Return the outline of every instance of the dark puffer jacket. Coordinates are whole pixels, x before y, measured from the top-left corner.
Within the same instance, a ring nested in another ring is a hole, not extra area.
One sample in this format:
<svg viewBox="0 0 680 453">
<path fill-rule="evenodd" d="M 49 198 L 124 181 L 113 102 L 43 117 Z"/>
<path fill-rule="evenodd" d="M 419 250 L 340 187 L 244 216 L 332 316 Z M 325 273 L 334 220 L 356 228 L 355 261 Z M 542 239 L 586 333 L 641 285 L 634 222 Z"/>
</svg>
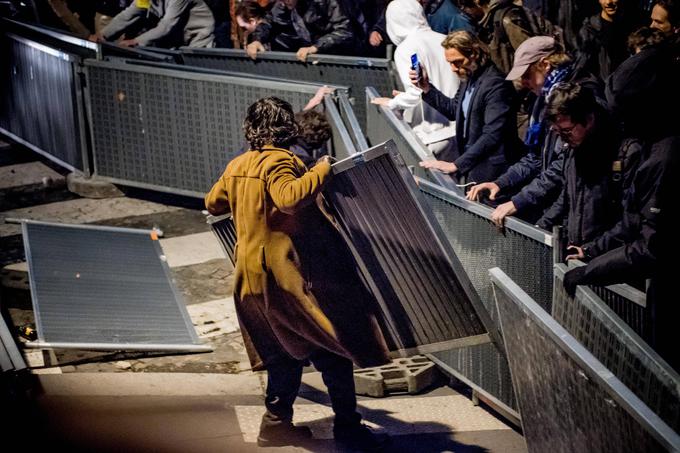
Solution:
<svg viewBox="0 0 680 453">
<path fill-rule="evenodd" d="M 578 147 L 569 149 L 564 160 L 562 190 L 557 200 L 538 222 L 539 227 L 549 230 L 556 225 L 562 224 L 566 226 L 569 243 L 578 245 L 595 238 L 611 228 L 621 217 L 621 203 L 619 185 L 621 173 L 620 163 L 616 164 L 618 152 L 617 130 L 605 116 L 605 111 L 597 114 L 596 125 L 597 129 Z"/>
<path fill-rule="evenodd" d="M 296 6 L 297 13 L 302 17 L 311 37 L 311 42 L 307 41 L 298 35 L 291 20 L 291 11 L 282 4 L 277 2 L 252 34 L 252 40 L 272 44 L 272 50 L 296 51 L 301 47 L 316 46 L 320 53 L 349 54 L 356 52 L 357 42 L 354 37 L 350 19 L 337 0 L 299 0 Z"/>
</svg>

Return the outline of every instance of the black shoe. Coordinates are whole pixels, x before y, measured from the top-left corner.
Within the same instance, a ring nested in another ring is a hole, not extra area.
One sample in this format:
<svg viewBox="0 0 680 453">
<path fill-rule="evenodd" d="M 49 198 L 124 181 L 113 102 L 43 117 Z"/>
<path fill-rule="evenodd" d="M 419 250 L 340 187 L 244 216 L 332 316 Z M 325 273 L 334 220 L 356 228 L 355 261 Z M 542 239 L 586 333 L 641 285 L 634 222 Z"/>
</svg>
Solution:
<svg viewBox="0 0 680 453">
<path fill-rule="evenodd" d="M 275 426 L 261 427 L 257 440 L 257 445 L 261 447 L 267 447 L 291 445 L 295 445 L 303 443 L 312 437 L 312 433 L 309 427 L 305 426 L 295 426 L 292 424 L 283 424 Z"/>
<path fill-rule="evenodd" d="M 335 441 L 343 447 L 353 450 L 368 452 L 376 452 L 383 451 L 386 446 L 390 444 L 390 437 L 386 434 L 375 434 L 365 425 L 357 423 L 353 425 L 338 425 L 333 428 Z"/>
</svg>

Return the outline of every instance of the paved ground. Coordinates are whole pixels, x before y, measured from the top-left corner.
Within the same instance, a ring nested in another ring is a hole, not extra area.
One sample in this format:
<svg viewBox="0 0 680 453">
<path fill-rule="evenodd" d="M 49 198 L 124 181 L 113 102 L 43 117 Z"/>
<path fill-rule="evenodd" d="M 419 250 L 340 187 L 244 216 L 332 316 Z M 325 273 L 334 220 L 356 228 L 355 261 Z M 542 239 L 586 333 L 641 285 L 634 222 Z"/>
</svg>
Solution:
<svg viewBox="0 0 680 453">
<path fill-rule="evenodd" d="M 36 398 L 24 403 L 13 400 L 4 436 L 13 438 L 17 447 L 62 446 L 72 451 L 154 451 L 167 452 L 295 451 L 338 452 L 331 438 L 332 414 L 319 374 L 310 369 L 305 373 L 303 389 L 296 403 L 296 423 L 310 426 L 315 438 L 304 446 L 258 449 L 254 443 L 263 407 L 264 374 L 250 372 L 230 295 L 233 269 L 204 221 L 200 201 L 123 188 L 125 196 L 100 200 L 85 199 L 66 190 L 65 172 L 29 151 L 0 144 L 0 219 L 19 217 L 71 223 L 85 223 L 144 228 L 158 227 L 165 233 L 160 242 L 200 339 L 214 348 L 212 353 L 185 355 L 165 355 L 71 351 L 24 351 L 39 390 L 31 393 Z M 394 436 L 390 452 L 526 452 L 522 436 L 484 406 L 473 406 L 466 388 L 453 389 L 442 375 L 434 385 L 417 395 L 392 395 L 386 398 L 360 398 L 360 409 L 369 425 Z M 34 322 L 20 232 L 16 225 L 0 223 L 0 255 L 3 314 L 16 326 Z"/>
</svg>

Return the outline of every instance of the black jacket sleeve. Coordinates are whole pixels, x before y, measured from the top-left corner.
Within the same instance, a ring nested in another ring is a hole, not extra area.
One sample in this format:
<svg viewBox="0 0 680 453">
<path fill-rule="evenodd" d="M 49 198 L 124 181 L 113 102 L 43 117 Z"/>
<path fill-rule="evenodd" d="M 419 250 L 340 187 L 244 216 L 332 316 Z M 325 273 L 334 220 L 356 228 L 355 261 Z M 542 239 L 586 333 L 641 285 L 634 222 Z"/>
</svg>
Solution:
<svg viewBox="0 0 680 453">
<path fill-rule="evenodd" d="M 516 209 L 520 212 L 529 207 L 547 207 L 558 195 L 563 185 L 563 170 L 564 160 L 566 153 L 562 150 L 559 156 L 555 157 L 548 168 L 542 172 L 530 183 L 511 199 Z"/>
<path fill-rule="evenodd" d="M 429 91 L 423 95 L 423 100 L 452 121 L 456 120 L 456 113 L 460 96 L 462 90 L 458 90 L 454 98 L 449 98 L 431 84 Z"/>
</svg>

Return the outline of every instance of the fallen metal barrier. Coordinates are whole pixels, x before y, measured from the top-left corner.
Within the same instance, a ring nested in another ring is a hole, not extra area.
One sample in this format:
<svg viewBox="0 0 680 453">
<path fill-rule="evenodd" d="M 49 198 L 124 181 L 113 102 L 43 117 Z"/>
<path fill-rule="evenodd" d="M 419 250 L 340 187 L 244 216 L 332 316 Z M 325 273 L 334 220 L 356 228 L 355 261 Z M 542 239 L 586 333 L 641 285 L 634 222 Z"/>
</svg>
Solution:
<svg viewBox="0 0 680 453">
<path fill-rule="evenodd" d="M 155 231 L 99 226 L 71 225 L 25 220 L 19 220 L 22 230 L 38 338 L 34 341 L 25 343 L 26 347 L 97 350 L 210 352 L 212 348 L 201 343 L 197 336 L 181 295 L 172 282 L 171 274 Z"/>
<path fill-rule="evenodd" d="M 490 270 L 500 323 L 522 419 L 523 433 L 530 452 L 563 452 L 586 451 L 609 452 L 639 452 L 680 451 L 680 436 L 676 433 L 545 311 L 524 291 L 499 269 Z"/>
<path fill-rule="evenodd" d="M 357 151 L 362 151 L 369 148 L 365 135 L 356 116 L 350 100 L 346 92 L 340 92 L 338 95 L 338 105 L 341 117 L 350 134 L 355 147 Z"/>
<path fill-rule="evenodd" d="M 589 287 L 579 287 L 573 299 L 565 292 L 562 282 L 568 266 L 557 264 L 554 272 L 555 278 L 552 316 L 561 325 L 663 420 L 676 431 L 680 430 L 680 376 L 625 322 Z M 628 300 L 628 304 L 635 304 Z"/>
<path fill-rule="evenodd" d="M 451 251 L 436 222 L 427 211 L 411 175 L 401 160 L 393 142 L 389 141 L 348 158 L 333 165 L 334 177 L 324 192 L 331 205 L 342 232 L 383 312 L 386 333 L 394 342 L 396 348 L 403 354 L 429 352 L 479 344 L 488 343 L 485 313 L 457 259 Z"/>
</svg>

